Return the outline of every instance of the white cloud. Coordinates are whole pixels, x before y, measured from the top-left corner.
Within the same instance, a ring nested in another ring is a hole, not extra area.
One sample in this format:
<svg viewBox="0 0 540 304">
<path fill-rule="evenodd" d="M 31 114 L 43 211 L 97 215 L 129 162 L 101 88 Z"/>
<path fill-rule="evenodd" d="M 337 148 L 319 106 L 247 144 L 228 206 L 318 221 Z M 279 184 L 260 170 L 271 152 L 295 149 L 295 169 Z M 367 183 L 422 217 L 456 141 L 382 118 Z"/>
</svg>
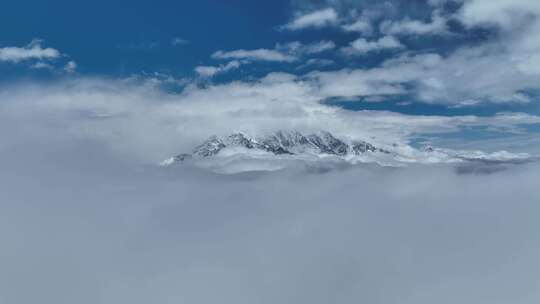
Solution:
<svg viewBox="0 0 540 304">
<path fill-rule="evenodd" d="M 472 48 L 461 48 L 446 57 L 434 54 L 407 55 L 385 61 L 383 65 L 372 69 L 346 69 L 339 71 L 317 74 L 317 78 L 322 77 L 321 87 L 324 95 L 349 97 L 358 96 L 367 96 L 381 94 L 406 94 L 415 95 L 418 100 L 431 103 L 440 103 L 452 105 L 470 104 L 473 99 L 477 104 L 486 102 L 505 103 L 511 102 L 518 103 L 528 102 L 529 98 L 524 92 L 540 88 L 540 74 L 535 74 L 535 65 L 522 66 L 522 60 L 528 57 L 519 56 L 515 49 L 509 52 L 505 46 L 497 43 L 491 43 Z M 366 49 L 364 40 L 360 45 L 362 50 Z"/>
<path fill-rule="evenodd" d="M 242 59 L 256 61 L 286 62 L 292 62 L 296 60 L 296 57 L 280 52 L 276 50 L 269 49 L 265 49 L 247 50 L 239 49 L 241 50 L 227 51 L 218 51 L 212 54 L 212 58 L 217 59 Z"/>
<path fill-rule="evenodd" d="M 381 30 L 385 33 L 422 35 L 447 34 L 446 17 L 461 21 L 470 28 L 479 26 L 497 28 L 498 34 L 488 42 L 481 42 L 472 47 L 463 46 L 443 57 L 437 54 L 417 55 L 409 55 L 387 60 L 383 65 L 374 69 L 335 72 L 344 82 L 332 81 L 332 76 L 328 75 L 328 86 L 321 86 L 333 94 L 339 94 L 340 88 L 343 96 L 350 96 L 356 94 L 363 96 L 373 94 L 382 86 L 384 93 L 405 94 L 413 94 L 421 101 L 433 103 L 444 103 L 454 106 L 473 106 L 487 102 L 510 102 L 521 103 L 530 102 L 530 97 L 523 92 L 540 89 L 540 40 L 535 38 L 540 31 L 540 7 L 537 1 L 507 1 L 503 0 L 489 1 L 471 0 L 463 3 L 463 7 L 454 16 L 444 17 L 435 8 L 431 21 L 427 23 L 409 19 L 382 22 Z M 350 54 L 367 52 L 380 47 L 377 41 L 360 40 L 344 50 Z M 447 1 L 432 1 L 431 5 L 438 6 Z"/>
<path fill-rule="evenodd" d="M 343 30 L 347 31 L 348 32 L 358 32 L 364 35 L 370 36 L 373 32 L 373 27 L 370 20 L 366 18 L 357 19 L 354 23 L 348 24 L 342 26 Z"/>
<path fill-rule="evenodd" d="M 213 54 L 211 58 L 218 59 L 238 59 L 252 61 L 286 62 L 292 62 L 297 61 L 301 57 L 307 55 L 311 55 L 320 53 L 334 49 L 337 45 L 332 41 L 323 40 L 323 41 L 314 42 L 309 44 L 303 44 L 297 41 L 290 42 L 282 44 L 277 44 L 274 49 L 266 49 L 244 50 L 243 49 L 230 51 L 218 51 Z"/>
<path fill-rule="evenodd" d="M 336 46 L 334 42 L 330 41 L 322 41 L 307 45 L 306 45 L 304 50 L 306 54 L 316 54 L 330 50 L 333 50 Z"/>
<path fill-rule="evenodd" d="M 481 0 L 471 0 L 469 1 L 465 1 L 459 15 L 461 21 L 470 26 L 483 25 L 496 25 L 506 29 L 518 26 L 523 22 L 526 22 L 528 16 L 538 17 L 540 14 L 540 2 L 533 0 L 493 0 L 489 1 Z"/>
<path fill-rule="evenodd" d="M 53 48 L 43 48 L 41 44 L 41 40 L 34 39 L 30 44 L 24 47 L 6 47 L 0 48 L 0 61 L 16 63 L 23 61 L 30 60 L 40 60 L 55 59 L 60 57 L 61 53 L 57 50 Z"/>
<path fill-rule="evenodd" d="M 381 23 L 380 28 L 382 33 L 389 35 L 442 35 L 450 33 L 447 26 L 447 21 L 445 17 L 441 16 L 439 12 L 436 9 L 432 15 L 432 20 L 429 22 L 425 22 L 408 18 L 398 21 L 393 21 L 387 20 Z"/>
<path fill-rule="evenodd" d="M 474 0 L 464 2 L 462 9 L 458 12 L 458 19 L 468 27 L 473 28 L 478 26 L 487 27 L 494 27 L 500 30 L 498 38 L 501 44 L 505 46 L 507 56 L 522 73 L 534 76 L 540 75 L 540 41 L 537 37 L 540 30 L 540 2 L 533 0 L 495 0 L 490 2 Z"/>
<path fill-rule="evenodd" d="M 237 81 L 226 84 L 198 87 L 192 84 L 187 86 L 181 94 L 165 93 L 151 81 L 147 86 L 144 82 L 129 80 L 123 81 L 107 79 L 76 79 L 54 84 L 27 84 L 7 88 L 0 92 L 0 99 L 8 101 L 0 105 L 0 121 L 5 122 L 23 117 L 44 128 L 48 132 L 95 140 L 104 144 L 127 159 L 132 158 L 145 162 L 156 163 L 177 153 L 191 148 L 211 135 L 222 135 L 237 131 L 256 134 L 281 129 L 297 129 L 301 131 L 327 130 L 340 137 L 367 140 L 382 147 L 397 144 L 406 148 L 409 140 L 419 133 L 456 132 L 467 126 L 489 126 L 499 128 L 507 128 L 529 123 L 540 123 L 540 116 L 512 113 L 491 117 L 461 116 L 452 117 L 434 116 L 413 116 L 381 111 L 349 111 L 320 103 L 327 97 L 364 94 L 379 95 L 387 93 L 391 94 L 404 89 L 391 83 L 385 84 L 391 75 L 398 79 L 397 71 L 373 71 L 367 75 L 360 72 L 344 71 L 340 74 L 320 72 L 307 78 L 281 73 L 274 73 L 256 81 L 244 82 Z M 57 120 L 55 124 L 39 121 L 46 118 Z"/>
<path fill-rule="evenodd" d="M 307 44 L 303 44 L 297 41 L 287 43 L 283 44 L 277 44 L 275 49 L 282 52 L 299 57 L 303 55 L 309 55 L 316 54 L 332 50 L 336 47 L 335 43 L 333 41 L 324 40 L 320 41 Z"/>
<path fill-rule="evenodd" d="M 307 75 L 316 82 L 319 89 L 319 94 L 325 97 L 360 97 L 386 95 L 397 95 L 406 94 L 407 91 L 403 85 L 408 79 L 397 73 L 394 74 L 393 71 L 387 71 L 383 69 L 357 70 L 344 69 L 339 71 L 319 72 L 313 72 Z"/>
<path fill-rule="evenodd" d="M 291 31 L 298 30 L 309 28 L 319 28 L 327 26 L 336 24 L 338 21 L 338 15 L 336 11 L 332 8 L 327 8 L 307 13 L 308 14 L 299 15 L 293 20 L 289 23 L 283 26 L 282 29 L 293 30 Z"/>
<path fill-rule="evenodd" d="M 87 304 L 100 303 L 220 303 L 223 299 L 236 304 L 273 303 L 322 304 L 334 303 L 395 303 L 397 299 L 408 304 L 489 303 L 490 299 L 518 299 L 520 304 L 537 304 L 540 297 L 536 282 L 540 246 L 538 240 L 538 184 L 540 168 L 536 165 L 516 167 L 494 174 L 457 175 L 455 166 L 419 167 L 392 169 L 365 166 L 320 174 L 308 174 L 299 170 L 236 176 L 209 174 L 186 166 L 169 170 L 143 166 L 111 153 L 105 146 L 87 137 L 73 138 L 50 127 L 67 122 L 54 116 L 33 120 L 28 115 L 10 122 L 0 121 L 1 145 L 9 144 L 0 157 L 1 228 L 0 235 L 3 245 L 0 263 L 0 293 L 5 303 L 53 302 Z M 49 122 L 45 133 L 36 122 L 42 119 Z"/>
<path fill-rule="evenodd" d="M 351 42 L 350 46 L 343 49 L 344 53 L 350 55 L 363 55 L 370 52 L 385 50 L 399 49 L 406 48 L 399 40 L 392 36 L 385 36 L 373 41 L 369 41 L 363 38 L 360 38 L 352 42 Z"/>
<path fill-rule="evenodd" d="M 236 69 L 240 67 L 242 63 L 240 61 L 234 60 L 224 65 L 216 66 L 196 66 L 195 71 L 200 77 L 205 78 L 210 78 L 216 75 L 228 72 L 229 71 Z"/>
</svg>

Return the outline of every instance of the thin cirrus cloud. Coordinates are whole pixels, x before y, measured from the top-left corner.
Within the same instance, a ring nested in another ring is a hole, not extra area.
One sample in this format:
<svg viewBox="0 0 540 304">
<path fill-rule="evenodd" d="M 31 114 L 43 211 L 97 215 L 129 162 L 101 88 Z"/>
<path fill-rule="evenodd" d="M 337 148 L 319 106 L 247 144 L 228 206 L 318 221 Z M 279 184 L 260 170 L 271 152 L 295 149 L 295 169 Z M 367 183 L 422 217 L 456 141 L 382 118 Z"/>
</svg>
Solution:
<svg viewBox="0 0 540 304">
<path fill-rule="evenodd" d="M 12 46 L 0 48 L 0 61 L 8 62 L 13 63 L 18 63 L 23 61 L 34 60 L 47 60 L 56 59 L 61 57 L 61 53 L 56 49 L 48 47 L 42 47 L 42 41 L 38 39 L 34 39 L 33 41 L 26 46 L 22 47 L 14 47 Z"/>
<path fill-rule="evenodd" d="M 284 25 L 279 28 L 283 30 L 288 30 L 292 31 L 305 29 L 310 28 L 320 28 L 338 23 L 339 19 L 337 12 L 332 8 L 327 8 L 300 15 L 299 15 L 290 22 Z"/>
<path fill-rule="evenodd" d="M 186 45 L 190 43 L 188 40 L 178 37 L 174 37 L 176 38 L 171 39 L 171 43 L 173 46 L 177 46 Z"/>
<path fill-rule="evenodd" d="M 317 68 L 321 67 L 325 67 L 333 65 L 335 63 L 334 61 L 329 59 L 316 58 L 313 58 L 309 59 L 303 64 L 297 67 L 296 69 L 299 70 L 303 69 L 316 67 Z"/>
<path fill-rule="evenodd" d="M 198 66 L 195 68 L 195 72 L 197 73 L 199 77 L 204 78 L 210 78 L 223 73 L 237 69 L 241 66 L 241 62 L 237 60 L 234 60 L 226 64 L 217 66 Z"/>
<path fill-rule="evenodd" d="M 296 60 L 296 57 L 288 54 L 283 53 L 279 51 L 270 49 L 260 49 L 250 50 L 238 49 L 240 50 L 226 51 L 218 51 L 214 53 L 211 57 L 215 59 L 243 59 L 255 61 L 285 62 L 292 62 Z"/>
<path fill-rule="evenodd" d="M 256 61 L 279 62 L 285 62 L 290 63 L 299 60 L 301 56 L 317 54 L 335 49 L 337 45 L 332 41 L 325 40 L 308 44 L 303 44 L 297 41 L 281 44 L 277 44 L 274 49 L 260 49 L 248 50 L 242 49 L 230 51 L 224 51 L 220 50 L 212 54 L 212 59 L 230 59 L 239 60 Z"/>
<path fill-rule="evenodd" d="M 35 63 L 30 66 L 31 69 L 42 70 L 53 70 L 54 68 L 54 66 L 49 63 L 44 62 L 40 61 Z"/>
</svg>

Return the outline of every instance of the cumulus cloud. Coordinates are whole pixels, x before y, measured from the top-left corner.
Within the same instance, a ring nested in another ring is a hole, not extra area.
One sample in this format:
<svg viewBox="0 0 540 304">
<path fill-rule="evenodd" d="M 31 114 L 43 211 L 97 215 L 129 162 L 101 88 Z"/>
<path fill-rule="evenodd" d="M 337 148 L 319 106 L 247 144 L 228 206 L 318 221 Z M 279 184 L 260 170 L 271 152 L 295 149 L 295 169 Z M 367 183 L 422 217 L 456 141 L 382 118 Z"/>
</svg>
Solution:
<svg viewBox="0 0 540 304">
<path fill-rule="evenodd" d="M 502 0 L 498 0 L 488 3 L 484 1 L 473 0 L 464 2 L 462 7 L 458 14 L 459 20 L 469 27 L 495 27 L 500 30 L 500 40 L 506 47 L 507 56 L 512 59 L 516 67 L 523 73 L 536 76 L 540 75 L 540 42 L 536 37 L 538 32 L 540 32 L 540 5 L 537 1 L 523 0 L 512 1 Z"/>
<path fill-rule="evenodd" d="M 33 60 L 42 60 L 55 59 L 60 57 L 61 53 L 57 50 L 53 48 L 47 47 L 46 48 L 42 47 L 42 41 L 38 39 L 34 39 L 31 43 L 24 47 L 4 47 L 0 48 L 0 61 L 15 63 L 18 63 L 22 61 Z"/>
<path fill-rule="evenodd" d="M 479 0 L 474 0 L 470 1 L 463 1 L 463 7 L 461 8 L 459 18 L 467 25 L 472 26 L 485 24 L 486 25 L 497 25 L 504 28 L 509 28 L 517 26 L 522 22 L 527 20 L 521 19 L 524 17 L 540 15 L 540 3 L 533 0 L 518 0 L 514 1 L 504 0 L 495 0 L 490 2 Z"/>
<path fill-rule="evenodd" d="M 363 55 L 372 52 L 386 50 L 390 50 L 401 49 L 406 48 L 399 40 L 392 36 L 384 36 L 377 40 L 369 41 L 363 38 L 360 38 L 350 43 L 350 47 L 343 48 L 343 52 L 348 55 Z"/>
<path fill-rule="evenodd" d="M 336 24 L 339 20 L 337 12 L 332 8 L 327 8 L 308 13 L 299 15 L 295 17 L 292 21 L 285 25 L 280 28 L 293 31 L 309 28 L 321 28 L 327 26 Z"/>
<path fill-rule="evenodd" d="M 446 58 L 434 53 L 411 55 L 403 55 L 393 59 L 386 60 L 381 66 L 370 69 L 347 69 L 319 74 L 314 74 L 321 82 L 322 91 L 329 95 L 339 95 L 347 97 L 374 95 L 379 91 L 381 95 L 414 95 L 419 101 L 431 103 L 442 103 L 452 105 L 488 102 L 497 103 L 520 103 L 527 102 L 531 99 L 524 92 L 538 87 L 539 76 L 523 70 L 516 62 L 516 58 L 509 57 L 504 47 L 497 44 L 493 44 L 470 48 L 460 48 Z M 494 71 L 493 66 L 499 67 Z M 354 52 L 350 48 L 347 52 Z M 364 42 L 359 45 L 364 47 Z"/>
</svg>

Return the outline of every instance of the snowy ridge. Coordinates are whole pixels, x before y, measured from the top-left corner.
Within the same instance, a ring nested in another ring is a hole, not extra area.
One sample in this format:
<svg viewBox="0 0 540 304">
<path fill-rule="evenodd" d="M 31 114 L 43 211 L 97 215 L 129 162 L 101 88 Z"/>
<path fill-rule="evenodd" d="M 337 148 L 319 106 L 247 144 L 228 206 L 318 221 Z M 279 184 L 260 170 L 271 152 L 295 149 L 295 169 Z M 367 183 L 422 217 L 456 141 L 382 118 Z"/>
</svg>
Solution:
<svg viewBox="0 0 540 304">
<path fill-rule="evenodd" d="M 347 141 L 336 137 L 329 132 L 323 131 L 306 135 L 296 131 L 278 131 L 267 135 L 256 137 L 250 137 L 243 133 L 236 133 L 223 137 L 212 137 L 193 149 L 192 153 L 183 153 L 163 161 L 161 165 L 167 167 L 187 162 L 216 171 L 231 173 L 235 172 L 276 170 L 301 162 L 314 166 L 340 165 L 344 166 L 362 163 L 374 163 L 384 166 L 402 166 L 412 163 L 430 164 L 443 163 L 457 163 L 470 162 L 499 164 L 500 163 L 521 163 L 537 160 L 526 153 L 517 154 L 504 151 L 489 153 L 478 151 L 462 151 L 429 147 L 422 149 L 415 149 L 410 146 L 402 146 L 394 145 L 392 149 L 382 148 L 365 141 Z"/>
</svg>

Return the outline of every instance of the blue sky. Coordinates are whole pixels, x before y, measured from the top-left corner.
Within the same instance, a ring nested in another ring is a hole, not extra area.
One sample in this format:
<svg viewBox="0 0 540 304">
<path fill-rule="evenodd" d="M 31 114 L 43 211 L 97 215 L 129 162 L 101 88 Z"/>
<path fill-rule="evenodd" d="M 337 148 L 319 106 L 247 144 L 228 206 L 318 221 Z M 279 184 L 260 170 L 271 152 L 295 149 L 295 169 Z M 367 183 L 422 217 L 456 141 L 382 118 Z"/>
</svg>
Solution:
<svg viewBox="0 0 540 304">
<path fill-rule="evenodd" d="M 120 76 L 143 71 L 166 71 L 180 75 L 189 74 L 196 65 L 208 61 L 208 56 L 218 49 L 233 49 L 238 47 L 253 48 L 271 46 L 279 39 L 280 34 L 272 28 L 288 19 L 289 11 L 288 1 L 274 1 L 270 3 L 247 1 L 192 1 L 188 3 L 175 1 L 105 1 L 99 0 L 85 3 L 69 1 L 29 1 L 11 2 L 0 14 L 0 25 L 4 30 L 0 42 L 2 46 L 20 46 L 25 45 L 35 38 L 43 39 L 46 45 L 53 46 L 78 61 L 81 73 L 94 73 Z M 175 38 L 186 39 L 189 43 L 175 46 L 171 43 Z"/>
<path fill-rule="evenodd" d="M 81 73 L 123 76 L 135 73 L 161 71 L 189 77 L 196 65 L 213 63 L 209 56 L 217 50 L 272 48 L 278 43 L 297 41 L 305 43 L 322 40 L 333 40 L 337 45 L 345 46 L 359 36 L 355 33 L 348 33 L 335 28 L 322 28 L 297 31 L 279 31 L 279 27 L 292 19 L 298 6 L 288 0 L 265 2 L 243 1 L 216 1 L 206 0 L 181 3 L 174 1 L 96 1 L 89 3 L 78 3 L 58 1 L 23 1 L 9 3 L 7 9 L 0 11 L 0 25 L 5 31 L 0 39 L 1 46 L 22 46 L 37 38 L 44 40 L 44 45 L 51 46 L 76 59 Z M 408 47 L 419 50 L 429 49 L 436 45 L 438 50 L 443 53 L 466 41 L 482 35 L 473 32 L 472 37 L 466 35 L 452 39 L 437 37 L 408 37 Z M 366 67 L 375 66 L 386 58 L 388 54 L 372 54 L 359 60 L 336 57 L 337 65 L 333 68 L 348 67 Z M 261 74 L 276 69 L 293 72 L 301 63 L 293 65 L 274 65 L 248 69 L 250 73 Z M 426 5 L 419 1 L 412 1 L 417 3 L 412 13 L 426 18 Z M 2 69 L 15 73 L 23 71 L 4 65 Z M 327 8 L 328 4 L 323 3 L 313 6 L 317 8 Z M 185 43 L 174 45 L 174 39 L 182 39 Z M 233 77 L 239 77 L 241 73 L 232 73 Z"/>
<path fill-rule="evenodd" d="M 192 95 L 203 94 L 221 96 L 238 85 L 247 90 L 241 94 L 254 96 L 252 102 L 259 102 L 257 95 L 266 83 L 278 83 L 292 92 L 275 92 L 276 96 L 262 96 L 270 100 L 312 102 L 324 107 L 335 107 L 353 112 L 374 111 L 377 115 L 402 113 L 410 124 L 422 115 L 464 122 L 467 116 L 483 121 L 490 119 L 496 121 L 501 114 L 516 114 L 513 128 L 497 126 L 498 131 L 519 128 L 523 132 L 535 132 L 539 119 L 538 93 L 540 89 L 540 43 L 537 38 L 540 27 L 540 8 L 536 1 L 432 0 L 398 1 L 336 0 L 224 1 L 96 1 L 85 3 L 59 1 L 12 1 L 0 13 L 0 80 L 5 88 L 17 83 L 81 84 L 90 79 L 108 81 L 136 80 L 157 85 L 163 94 Z M 461 126 L 457 127 L 465 140 L 486 137 Z M 249 107 L 232 103 L 229 109 Z M 425 130 L 416 130 L 406 135 L 423 134 Z M 221 105 L 230 102 L 224 97 Z M 239 128 L 232 123 L 228 129 Z M 444 128 L 435 124 L 433 130 Z M 482 126 L 491 131 L 493 126 Z"/>
</svg>

